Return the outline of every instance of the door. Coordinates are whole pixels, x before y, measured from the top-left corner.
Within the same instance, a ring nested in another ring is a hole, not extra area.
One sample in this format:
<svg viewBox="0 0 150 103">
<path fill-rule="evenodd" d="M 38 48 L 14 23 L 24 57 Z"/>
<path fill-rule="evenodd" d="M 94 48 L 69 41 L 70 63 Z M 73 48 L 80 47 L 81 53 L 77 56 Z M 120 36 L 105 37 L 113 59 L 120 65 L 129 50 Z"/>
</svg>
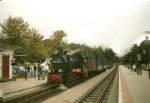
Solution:
<svg viewBox="0 0 150 103">
<path fill-rule="evenodd" d="M 2 78 L 5 79 L 9 79 L 9 57 L 10 59 L 9 55 L 3 55 L 2 60 Z"/>
</svg>

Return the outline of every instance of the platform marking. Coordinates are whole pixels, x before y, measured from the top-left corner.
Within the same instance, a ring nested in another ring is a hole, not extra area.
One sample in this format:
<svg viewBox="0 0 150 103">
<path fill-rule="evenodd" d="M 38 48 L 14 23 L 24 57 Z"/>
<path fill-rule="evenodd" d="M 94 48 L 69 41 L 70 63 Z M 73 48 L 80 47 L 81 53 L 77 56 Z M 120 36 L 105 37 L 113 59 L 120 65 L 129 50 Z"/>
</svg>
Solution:
<svg viewBox="0 0 150 103">
<path fill-rule="evenodd" d="M 120 76 L 120 67 L 119 70 L 119 98 L 118 96 L 119 101 L 118 99 L 119 103 L 123 103 L 122 92 L 122 88 Z"/>
</svg>

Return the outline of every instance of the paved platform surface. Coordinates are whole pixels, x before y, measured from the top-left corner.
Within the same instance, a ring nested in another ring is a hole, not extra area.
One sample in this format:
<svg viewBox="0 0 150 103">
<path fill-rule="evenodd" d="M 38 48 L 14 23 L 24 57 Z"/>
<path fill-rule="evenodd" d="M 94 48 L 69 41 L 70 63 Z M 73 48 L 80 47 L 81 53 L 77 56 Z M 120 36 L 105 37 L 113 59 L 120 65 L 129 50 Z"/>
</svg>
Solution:
<svg viewBox="0 0 150 103">
<path fill-rule="evenodd" d="M 76 86 L 72 87 L 72 88 L 67 90 L 64 92 L 59 94 L 44 101 L 41 103 L 71 103 L 75 101 L 76 100 L 88 90 L 104 78 L 113 70 L 111 69 L 97 76 L 82 83 Z"/>
<path fill-rule="evenodd" d="M 120 77 L 122 92 L 121 90 L 122 94 L 122 101 L 119 103 L 150 103 L 150 79 L 148 77 L 148 72 L 146 71 L 142 71 L 142 75 L 137 75 L 137 73 L 132 71 L 128 69 L 123 66 L 120 66 Z"/>
<path fill-rule="evenodd" d="M 3 91 L 4 94 L 11 92 L 20 90 L 30 88 L 36 86 L 41 85 L 47 82 L 45 81 L 47 80 L 39 80 L 36 78 L 30 78 L 26 80 L 23 78 L 20 78 L 16 79 L 16 81 L 1 82 L 0 83 L 0 90 Z"/>
</svg>

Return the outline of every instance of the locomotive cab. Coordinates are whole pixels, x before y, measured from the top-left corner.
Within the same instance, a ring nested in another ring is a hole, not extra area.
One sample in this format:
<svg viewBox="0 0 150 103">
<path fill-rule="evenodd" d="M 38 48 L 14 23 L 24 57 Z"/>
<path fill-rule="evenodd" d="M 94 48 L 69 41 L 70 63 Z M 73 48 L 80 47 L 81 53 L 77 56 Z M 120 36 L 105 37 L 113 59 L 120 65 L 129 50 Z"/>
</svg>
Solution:
<svg viewBox="0 0 150 103">
<path fill-rule="evenodd" d="M 77 77 L 80 77 L 82 79 L 87 77 L 87 71 L 86 64 L 86 60 L 85 56 L 80 53 L 77 52 L 76 54 L 76 52 L 72 54 L 69 56 L 69 70 L 74 74 L 79 76 Z"/>
</svg>

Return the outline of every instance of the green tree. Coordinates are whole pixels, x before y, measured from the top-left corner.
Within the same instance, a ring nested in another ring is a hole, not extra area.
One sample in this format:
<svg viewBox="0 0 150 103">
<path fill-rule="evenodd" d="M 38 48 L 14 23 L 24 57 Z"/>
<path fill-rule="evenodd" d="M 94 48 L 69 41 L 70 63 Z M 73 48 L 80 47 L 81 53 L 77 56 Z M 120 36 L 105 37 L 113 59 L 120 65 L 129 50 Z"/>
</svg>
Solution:
<svg viewBox="0 0 150 103">
<path fill-rule="evenodd" d="M 150 61 L 150 53 L 149 55 L 150 49 L 150 39 L 149 41 L 147 37 L 145 41 L 144 39 L 140 44 L 140 46 L 137 46 L 137 44 L 134 44 L 132 48 L 130 49 L 128 53 L 127 53 L 122 57 L 122 61 L 126 64 L 132 65 L 138 63 L 138 62 L 144 64 L 148 64 Z M 137 59 L 137 54 L 141 55 L 141 59 L 139 62 Z"/>
<path fill-rule="evenodd" d="M 131 52 L 127 55 L 129 55 L 128 59 L 129 59 L 131 65 L 136 64 L 137 60 L 137 54 L 139 54 L 139 46 L 138 48 L 137 44 L 134 44 L 130 51 Z"/>
<path fill-rule="evenodd" d="M 9 16 L 8 19 L 1 24 L 0 23 L 1 29 L 1 31 L 5 38 L 0 38 L 7 44 L 12 45 L 17 47 L 16 52 L 15 50 L 15 55 L 26 55 L 25 57 L 21 57 L 17 56 L 16 59 L 18 62 L 22 62 L 26 60 L 23 59 L 27 58 L 28 60 L 28 62 L 35 62 L 41 60 L 39 59 L 44 59 L 46 58 L 48 53 L 47 54 L 47 49 L 45 45 L 44 44 L 43 40 L 43 36 L 41 36 L 41 35 L 37 30 L 33 28 L 31 29 L 29 28 L 29 24 L 22 19 L 24 18 L 18 17 L 13 17 Z"/>
<path fill-rule="evenodd" d="M 104 56 L 103 49 L 100 47 L 96 48 L 93 48 L 93 54 L 96 60 L 96 69 L 98 69 L 98 66 L 101 65 L 103 66 L 104 63 L 103 62 Z"/>
<path fill-rule="evenodd" d="M 110 63 L 111 65 L 113 61 L 114 63 L 114 57 L 115 59 L 116 55 L 112 49 L 111 48 L 107 48 L 104 50 L 104 54 L 105 60 L 104 62 L 109 65 Z"/>
<path fill-rule="evenodd" d="M 142 63 L 144 64 L 148 64 L 150 61 L 150 53 L 149 55 L 150 51 L 150 39 L 149 41 L 147 36 L 146 39 L 141 42 L 139 47 L 139 51 L 142 57 Z"/>
<path fill-rule="evenodd" d="M 4 35 L 5 33 L 6 38 L 5 39 L 5 43 L 8 43 L 9 45 L 20 46 L 22 45 L 24 37 L 25 36 L 27 32 L 29 27 L 28 23 L 24 21 L 21 17 L 10 17 L 12 16 L 8 17 L 8 19 L 1 24 L 0 23 L 1 29 L 1 31 Z"/>
<path fill-rule="evenodd" d="M 65 32 L 63 30 L 60 30 L 56 31 L 51 35 L 49 39 L 47 39 L 44 41 L 46 46 L 48 47 L 50 53 L 55 51 L 59 49 L 61 47 L 63 47 L 61 46 L 65 43 L 64 38 L 65 37 L 67 36 Z"/>
<path fill-rule="evenodd" d="M 33 28 L 34 29 L 32 29 L 28 31 L 28 36 L 27 34 L 24 40 L 24 51 L 23 49 L 24 55 L 25 53 L 28 57 L 28 60 L 32 62 L 37 62 L 42 59 L 44 59 L 48 56 L 48 52 L 46 46 L 44 45 L 43 36 L 41 36 L 37 30 Z"/>
</svg>

